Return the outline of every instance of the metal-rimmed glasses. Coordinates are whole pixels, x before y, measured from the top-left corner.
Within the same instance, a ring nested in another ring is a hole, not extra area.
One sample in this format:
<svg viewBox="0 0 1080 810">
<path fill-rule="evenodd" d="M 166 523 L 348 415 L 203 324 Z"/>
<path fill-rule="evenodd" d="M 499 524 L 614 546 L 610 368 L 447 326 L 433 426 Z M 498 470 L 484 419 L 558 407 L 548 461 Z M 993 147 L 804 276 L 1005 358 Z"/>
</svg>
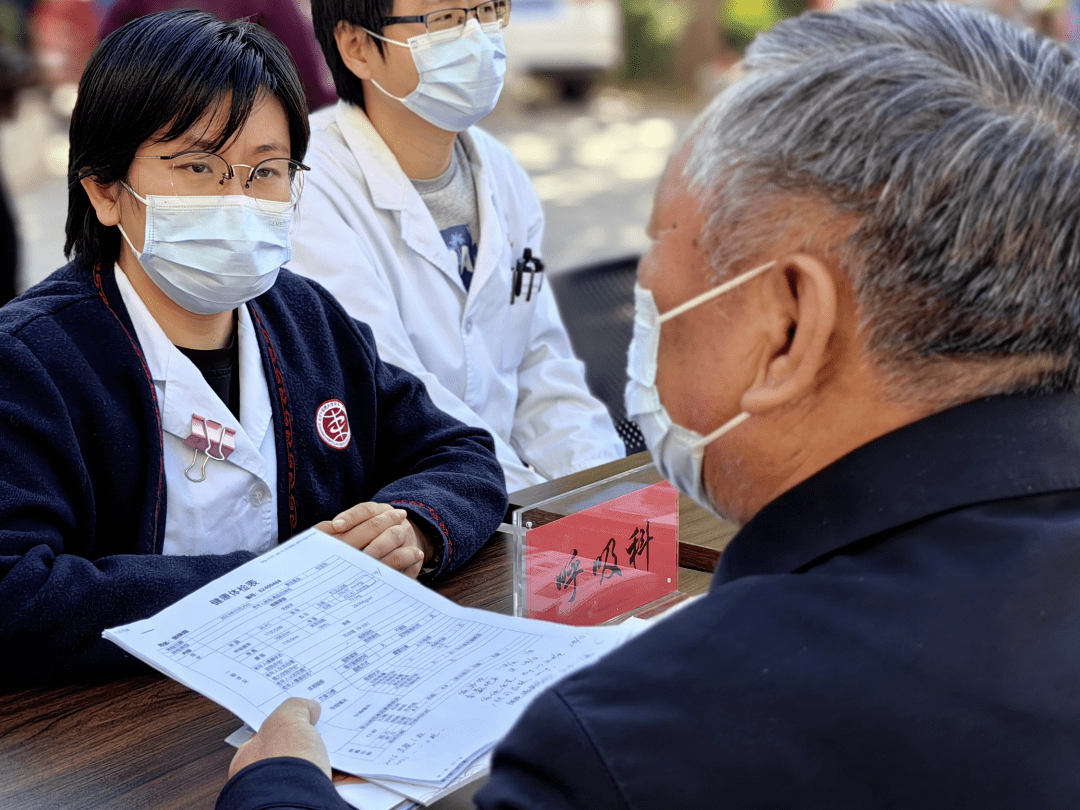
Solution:
<svg viewBox="0 0 1080 810">
<path fill-rule="evenodd" d="M 251 169 L 242 185 L 243 193 L 257 202 L 288 203 L 291 210 L 298 203 L 304 183 L 304 172 L 310 168 L 295 160 L 278 157 L 266 159 L 253 166 L 246 164 L 230 164 L 218 154 L 201 151 L 188 151 L 170 155 L 135 155 L 139 159 L 169 161 L 169 175 L 172 188 L 177 196 L 208 196 L 221 195 L 223 184 L 237 176 L 236 168 Z M 274 210 L 280 210 L 280 205 L 275 205 Z"/>
<path fill-rule="evenodd" d="M 382 26 L 407 23 L 424 23 L 428 33 L 435 33 L 458 30 L 459 34 L 464 32 L 465 26 L 470 16 L 475 16 L 479 23 L 484 26 L 495 24 L 500 29 L 505 28 L 509 21 L 511 5 L 510 0 L 490 0 L 470 8 L 447 8 L 422 15 L 404 16 L 390 16 L 382 18 Z"/>
</svg>

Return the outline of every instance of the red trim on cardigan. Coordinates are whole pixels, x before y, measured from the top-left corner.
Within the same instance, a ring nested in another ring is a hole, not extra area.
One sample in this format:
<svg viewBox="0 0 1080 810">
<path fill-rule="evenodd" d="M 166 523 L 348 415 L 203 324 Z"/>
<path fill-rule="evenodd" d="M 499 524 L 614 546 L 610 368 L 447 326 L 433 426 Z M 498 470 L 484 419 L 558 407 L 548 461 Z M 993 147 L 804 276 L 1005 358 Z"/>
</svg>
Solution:
<svg viewBox="0 0 1080 810">
<path fill-rule="evenodd" d="M 449 563 L 453 556 L 453 542 L 450 536 L 446 525 L 433 508 L 423 503 L 410 500 L 396 500 L 389 502 L 393 505 L 406 505 L 426 510 L 435 522 L 443 535 L 447 540 L 448 553 L 446 559 L 441 561 L 441 568 L 445 568 Z"/>
<path fill-rule="evenodd" d="M 164 462 L 163 429 L 161 413 L 152 376 L 144 355 L 137 341 L 132 335 L 111 305 L 103 288 L 100 265 L 93 270 L 94 281 L 98 294 L 106 307 L 116 320 L 131 344 L 137 356 L 142 367 L 148 383 L 158 428 L 159 456 L 159 475 L 154 518 L 155 552 L 157 552 L 158 528 L 161 507 L 162 493 L 164 485 Z"/>
<path fill-rule="evenodd" d="M 288 407 L 288 396 L 283 377 L 277 363 L 277 355 L 268 333 L 264 326 L 257 310 L 251 306 L 250 311 L 254 317 L 267 348 L 282 408 L 286 448 L 287 452 L 289 521 L 291 531 L 297 530 L 298 520 L 297 505 L 294 490 L 294 486 L 296 478 L 296 466 L 293 445 L 293 435 L 291 414 Z"/>
</svg>

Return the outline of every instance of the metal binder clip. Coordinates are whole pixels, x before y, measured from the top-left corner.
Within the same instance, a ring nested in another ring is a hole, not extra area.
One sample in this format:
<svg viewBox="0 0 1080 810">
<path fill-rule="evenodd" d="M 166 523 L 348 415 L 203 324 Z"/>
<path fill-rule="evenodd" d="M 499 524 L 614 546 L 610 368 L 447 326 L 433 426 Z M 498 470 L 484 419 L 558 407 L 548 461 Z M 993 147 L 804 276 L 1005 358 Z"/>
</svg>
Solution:
<svg viewBox="0 0 1080 810">
<path fill-rule="evenodd" d="M 206 479 L 206 466 L 210 459 L 224 461 L 235 449 L 235 429 L 225 427 L 221 424 L 193 413 L 190 433 L 183 443 L 194 448 L 192 463 L 184 471 L 187 478 L 194 483 L 200 483 Z M 205 457 L 200 469 L 201 478 L 192 477 L 191 471 L 196 465 L 200 450 L 204 452 Z M 210 431 L 217 431 L 218 435 L 215 440 Z"/>
</svg>

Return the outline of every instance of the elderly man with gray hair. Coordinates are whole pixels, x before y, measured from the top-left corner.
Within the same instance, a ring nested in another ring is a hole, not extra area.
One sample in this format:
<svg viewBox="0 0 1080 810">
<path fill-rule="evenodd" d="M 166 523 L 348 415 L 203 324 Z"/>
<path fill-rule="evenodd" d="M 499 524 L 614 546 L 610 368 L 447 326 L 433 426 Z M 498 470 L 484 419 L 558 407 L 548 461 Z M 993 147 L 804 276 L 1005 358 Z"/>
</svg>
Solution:
<svg viewBox="0 0 1080 810">
<path fill-rule="evenodd" d="M 642 261 L 628 400 L 665 475 L 705 505 L 744 524 L 725 553 L 709 595 L 537 698 L 496 751 L 490 780 L 476 798 L 483 808 L 1047 808 L 1080 807 L 1080 121 L 1080 65 L 1072 51 L 986 14 L 945 3 L 897 2 L 784 21 L 749 47 L 742 77 L 713 103 L 665 174 L 649 227 L 654 246 Z M 287 797 L 286 774 L 314 772 L 310 763 L 269 757 L 292 753 L 276 717 L 237 762 L 220 807 L 244 808 L 245 783 L 272 776 Z M 293 704 L 291 733 L 312 742 L 306 708 Z"/>
</svg>

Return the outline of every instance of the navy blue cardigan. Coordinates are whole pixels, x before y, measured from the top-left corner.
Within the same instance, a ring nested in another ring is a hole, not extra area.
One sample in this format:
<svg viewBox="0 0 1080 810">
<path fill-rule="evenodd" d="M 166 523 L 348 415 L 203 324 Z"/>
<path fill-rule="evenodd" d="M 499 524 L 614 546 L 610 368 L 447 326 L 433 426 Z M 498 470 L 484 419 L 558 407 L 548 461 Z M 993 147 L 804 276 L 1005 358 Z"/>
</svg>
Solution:
<svg viewBox="0 0 1080 810">
<path fill-rule="evenodd" d="M 161 555 L 167 510 L 161 426 L 156 393 L 112 272 L 96 272 L 74 262 L 0 310 L 0 650 L 0 690 L 52 682 L 119 677 L 142 666 L 100 636 L 102 629 L 148 616 L 252 557 L 248 552 L 190 557 Z M 479 548 L 504 516 L 507 502 L 503 477 L 488 433 L 459 423 L 436 408 L 415 376 L 379 361 L 370 329 L 347 316 L 334 299 L 318 285 L 283 270 L 274 288 L 248 305 L 257 332 L 272 404 L 278 463 L 279 536 L 284 539 L 357 503 L 371 500 L 399 505 L 443 544 L 441 574 L 453 569 Z M 318 407 L 331 398 L 345 402 L 353 435 L 347 448 L 339 451 L 319 439 L 315 418 Z"/>
</svg>

